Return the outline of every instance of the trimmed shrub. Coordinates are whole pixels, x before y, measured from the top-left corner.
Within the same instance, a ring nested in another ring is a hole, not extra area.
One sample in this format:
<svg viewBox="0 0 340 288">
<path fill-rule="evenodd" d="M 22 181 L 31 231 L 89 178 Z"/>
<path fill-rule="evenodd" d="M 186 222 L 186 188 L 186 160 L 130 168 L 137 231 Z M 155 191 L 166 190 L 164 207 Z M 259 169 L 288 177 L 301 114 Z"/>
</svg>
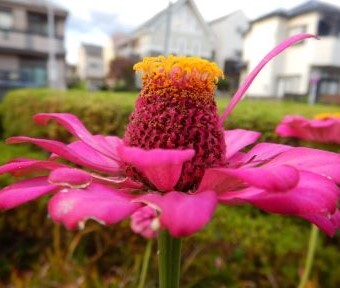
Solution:
<svg viewBox="0 0 340 288">
<path fill-rule="evenodd" d="M 26 135 L 34 137 L 47 137 L 52 139 L 69 140 L 70 135 L 57 125 L 51 124 L 47 130 L 46 127 L 40 127 L 32 121 L 32 116 L 38 113 L 45 112 L 57 112 L 72 113 L 76 115 L 81 119 L 91 132 L 95 134 L 116 135 L 123 135 L 130 114 L 133 110 L 137 94 L 136 92 L 90 92 L 73 90 L 65 91 L 56 91 L 45 89 L 23 89 L 10 92 L 4 99 L 2 106 L 2 121 L 5 137 L 20 135 Z M 283 140 L 274 133 L 275 127 L 286 114 L 299 114 L 310 118 L 319 113 L 334 112 L 338 112 L 338 107 L 321 105 L 309 106 L 301 103 L 246 99 L 240 102 L 224 125 L 229 129 L 240 128 L 258 131 L 264 134 L 262 140 L 280 142 L 293 141 L 291 140 Z M 226 98 L 217 98 L 217 103 L 221 113 L 226 104 L 230 100 Z"/>
<path fill-rule="evenodd" d="M 77 115 L 89 129 L 93 134 L 118 135 L 122 135 L 125 129 L 129 116 L 133 109 L 133 105 L 136 95 L 135 93 L 123 93 L 89 92 L 72 90 L 67 92 L 44 89 L 24 89 L 10 92 L 5 98 L 3 102 L 3 126 L 5 127 L 4 136 L 8 137 L 16 135 L 25 135 L 33 137 L 44 137 L 53 139 L 66 140 L 70 140 L 70 134 L 58 125 L 54 124 L 50 124 L 48 128 L 36 125 L 32 120 L 33 115 L 43 112 L 56 112 L 71 113 Z"/>
</svg>

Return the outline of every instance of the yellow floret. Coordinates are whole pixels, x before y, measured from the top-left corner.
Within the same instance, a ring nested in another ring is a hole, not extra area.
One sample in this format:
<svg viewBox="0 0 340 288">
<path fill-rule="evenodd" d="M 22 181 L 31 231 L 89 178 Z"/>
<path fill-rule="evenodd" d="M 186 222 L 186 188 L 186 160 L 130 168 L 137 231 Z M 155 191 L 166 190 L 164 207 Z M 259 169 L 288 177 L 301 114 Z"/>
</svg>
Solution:
<svg viewBox="0 0 340 288">
<path fill-rule="evenodd" d="M 159 75 L 178 78 L 177 79 L 185 77 L 189 79 L 194 78 L 197 80 L 198 77 L 205 81 L 210 82 L 217 83 L 219 77 L 224 77 L 222 70 L 218 67 L 216 63 L 210 62 L 207 60 L 202 59 L 198 57 L 187 57 L 183 56 L 179 57 L 171 55 L 167 57 L 162 56 L 154 57 L 146 57 L 140 62 L 134 65 L 134 70 L 142 73 L 144 78 L 155 77 L 159 76 Z"/>
<path fill-rule="evenodd" d="M 315 115 L 314 119 L 321 120 L 329 118 L 340 118 L 340 113 L 321 113 L 316 115 Z"/>
</svg>

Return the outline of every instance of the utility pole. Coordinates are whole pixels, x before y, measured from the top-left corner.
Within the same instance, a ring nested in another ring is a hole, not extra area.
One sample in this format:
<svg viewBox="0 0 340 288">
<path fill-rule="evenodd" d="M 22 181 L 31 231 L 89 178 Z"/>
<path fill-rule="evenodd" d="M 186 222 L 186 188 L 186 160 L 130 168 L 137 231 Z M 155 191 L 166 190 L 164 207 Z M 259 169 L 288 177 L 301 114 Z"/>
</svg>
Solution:
<svg viewBox="0 0 340 288">
<path fill-rule="evenodd" d="M 55 35 L 55 28 L 54 9 L 51 0 L 47 0 L 48 23 L 48 37 L 49 41 L 48 62 L 48 77 L 49 87 L 52 88 L 58 88 L 57 77 L 58 79 L 58 69 L 56 59 Z"/>
<path fill-rule="evenodd" d="M 166 20 L 165 31 L 164 51 L 163 51 L 165 56 L 166 56 L 170 53 L 171 37 L 171 26 L 172 10 L 172 5 L 171 0 L 169 0 L 168 9 L 167 7 L 166 14 Z"/>
</svg>

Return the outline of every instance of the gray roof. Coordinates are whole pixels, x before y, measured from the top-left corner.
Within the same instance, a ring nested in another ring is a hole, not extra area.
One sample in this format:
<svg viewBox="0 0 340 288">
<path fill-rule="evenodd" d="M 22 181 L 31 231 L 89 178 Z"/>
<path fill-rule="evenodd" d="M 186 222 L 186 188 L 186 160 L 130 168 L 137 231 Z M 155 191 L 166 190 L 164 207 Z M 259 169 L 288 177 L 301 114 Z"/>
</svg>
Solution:
<svg viewBox="0 0 340 288">
<path fill-rule="evenodd" d="M 257 22 L 271 17 L 276 16 L 287 18 L 289 18 L 304 14 L 311 12 L 332 13 L 340 14 L 340 6 L 335 5 L 323 2 L 316 0 L 311 0 L 306 2 L 305 2 L 289 10 L 279 9 L 275 10 L 256 19 L 251 22 Z"/>
<path fill-rule="evenodd" d="M 229 18 L 234 15 L 238 13 L 242 12 L 242 10 L 237 10 L 233 12 L 223 16 L 210 21 L 211 22 L 208 22 L 209 25 L 214 24 L 220 21 L 222 21 L 228 18 Z"/>
</svg>

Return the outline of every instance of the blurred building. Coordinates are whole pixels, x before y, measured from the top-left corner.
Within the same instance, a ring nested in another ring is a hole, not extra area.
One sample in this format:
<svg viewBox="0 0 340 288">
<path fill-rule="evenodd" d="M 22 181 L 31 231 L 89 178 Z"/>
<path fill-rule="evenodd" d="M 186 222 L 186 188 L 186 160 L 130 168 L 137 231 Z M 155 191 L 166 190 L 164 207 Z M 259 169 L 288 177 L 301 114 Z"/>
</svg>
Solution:
<svg viewBox="0 0 340 288">
<path fill-rule="evenodd" d="M 0 0 L 0 95 L 9 89 L 19 87 L 39 87 L 48 85 L 48 60 L 50 45 L 48 34 L 48 3 L 43 0 Z M 55 87 L 65 87 L 65 60 L 64 37 L 64 28 L 67 12 L 53 4 L 52 9 L 54 17 L 54 33 L 53 38 L 55 66 L 54 73 Z"/>
<path fill-rule="evenodd" d="M 153 56 L 173 54 L 176 55 L 194 55 L 210 59 L 213 57 L 214 43 L 214 39 L 212 31 L 199 12 L 193 0 L 179 0 L 163 10 L 139 27 L 124 40 L 119 39 L 116 46 L 116 55 L 121 57 L 140 58 L 147 56 Z"/>
<path fill-rule="evenodd" d="M 214 34 L 215 39 L 214 52 L 214 60 L 227 76 L 227 78 L 230 83 L 231 87 L 235 89 L 238 85 L 242 64 L 242 59 L 243 41 L 244 33 L 248 30 L 249 21 L 243 11 L 239 10 L 232 13 L 214 20 L 209 23 L 209 25 Z"/>
<path fill-rule="evenodd" d="M 105 75 L 104 68 L 104 64 L 103 47 L 95 45 L 89 44 L 82 44 L 79 50 L 77 69 L 79 78 L 86 83 L 87 88 L 90 90 L 95 90 L 99 89 L 102 84 L 103 86 Z"/>
<path fill-rule="evenodd" d="M 110 68 L 110 64 L 113 59 L 116 58 L 118 52 L 117 52 L 119 45 L 121 42 L 126 40 L 128 36 L 126 35 L 128 34 L 121 33 L 117 33 L 108 38 L 108 41 L 105 47 L 104 48 L 104 68 L 105 74 L 106 76 L 109 72 Z"/>
<path fill-rule="evenodd" d="M 245 68 L 243 72 L 243 78 L 253 69 L 265 52 L 271 49 L 286 37 L 300 33 L 310 33 L 318 35 L 321 40 L 306 40 L 296 44 L 266 66 L 249 89 L 248 96 L 263 97 L 293 98 L 313 102 L 340 103 L 340 7 L 318 1 L 309 1 L 288 11 L 284 10 L 274 11 L 251 22 L 250 28 L 245 37 L 243 59 L 245 63 Z"/>
</svg>

